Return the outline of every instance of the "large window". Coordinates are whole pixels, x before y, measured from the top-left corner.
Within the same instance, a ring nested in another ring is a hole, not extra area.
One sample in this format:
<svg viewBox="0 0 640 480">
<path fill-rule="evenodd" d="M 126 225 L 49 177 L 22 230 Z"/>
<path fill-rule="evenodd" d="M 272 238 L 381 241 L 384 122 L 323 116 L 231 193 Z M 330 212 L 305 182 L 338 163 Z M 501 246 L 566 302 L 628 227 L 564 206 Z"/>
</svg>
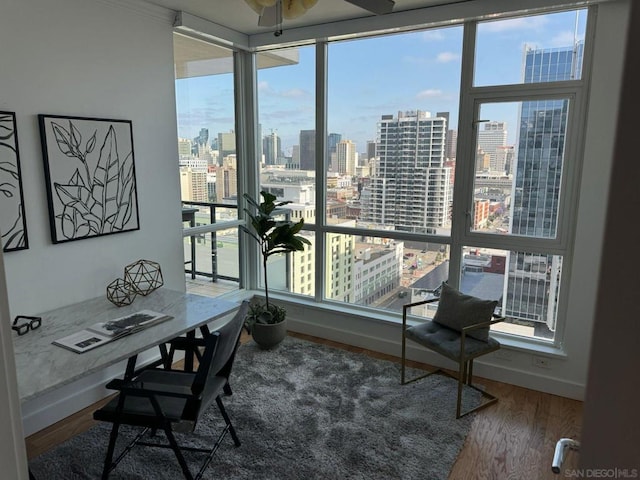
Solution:
<svg viewBox="0 0 640 480">
<path fill-rule="evenodd" d="M 259 69 L 257 73 L 258 107 L 258 135 L 261 140 L 258 146 L 258 156 L 260 160 L 259 177 L 259 189 L 267 191 L 276 196 L 278 202 L 290 201 L 282 215 L 296 222 L 303 218 L 306 225 L 314 224 L 317 215 L 315 206 L 316 190 L 315 69 L 315 48 L 307 46 L 257 54 L 257 64 L 269 67 Z M 285 256 L 277 255 L 269 258 L 269 288 L 313 297 L 315 294 L 315 238 L 312 232 L 304 231 L 300 234 L 307 236 L 312 245 L 303 252 Z"/>
<path fill-rule="evenodd" d="M 367 229 L 445 235 L 450 235 L 456 153 L 457 120 L 459 107 L 463 27 L 451 27 L 357 40 L 331 43 L 328 50 L 328 130 L 326 167 L 327 177 L 326 216 L 333 226 L 340 218 L 345 224 Z"/>
<path fill-rule="evenodd" d="M 407 32 L 317 41 L 315 45 L 288 46 L 254 54 L 257 66 L 257 169 L 247 168 L 248 174 L 259 177 L 248 183 L 290 202 L 281 214 L 294 220 L 305 219 L 304 233 L 312 243 L 304 252 L 270 259 L 270 288 L 332 305 L 400 312 L 403 304 L 426 297 L 445 280 L 472 295 L 499 300 L 499 310 L 508 320 L 493 327 L 500 334 L 559 344 L 567 293 L 566 275 L 572 254 L 573 212 L 576 205 L 587 79 L 587 9 L 464 23 Z M 261 279 L 258 266 L 251 273 Z"/>
<path fill-rule="evenodd" d="M 571 211 L 572 191 L 576 186 L 570 182 L 578 173 L 577 127 L 580 120 L 576 113 L 580 108 L 583 86 L 583 61 L 587 11 L 580 10 L 477 23 L 475 42 L 474 85 L 469 92 L 474 127 L 466 138 L 473 147 L 469 152 L 470 161 L 462 171 L 469 180 L 470 189 L 464 192 L 461 209 L 469 213 L 462 233 L 466 243 L 461 249 L 461 274 L 459 285 L 463 291 L 485 298 L 498 299 L 500 310 L 508 319 L 493 328 L 509 334 L 551 341 L 556 340 L 565 286 L 562 275 L 564 259 L 570 253 Z"/>
<path fill-rule="evenodd" d="M 586 28 L 587 10 L 568 11 L 482 22 L 478 24 L 475 51 L 474 86 L 483 86 L 577 80 L 582 78 L 583 49 Z"/>
<path fill-rule="evenodd" d="M 185 268 L 193 280 L 197 278 L 215 282 L 216 291 L 221 292 L 238 288 L 240 279 L 238 255 L 238 229 L 234 228 L 216 231 L 217 224 L 238 219 L 236 202 L 238 173 L 236 152 L 234 71 L 233 54 L 231 50 L 175 33 L 174 38 L 174 53 L 176 80 L 176 96 L 179 151 L 176 166 L 179 170 L 185 232 L 184 241 Z M 186 228 L 208 226 L 212 230 L 190 235 Z"/>
</svg>

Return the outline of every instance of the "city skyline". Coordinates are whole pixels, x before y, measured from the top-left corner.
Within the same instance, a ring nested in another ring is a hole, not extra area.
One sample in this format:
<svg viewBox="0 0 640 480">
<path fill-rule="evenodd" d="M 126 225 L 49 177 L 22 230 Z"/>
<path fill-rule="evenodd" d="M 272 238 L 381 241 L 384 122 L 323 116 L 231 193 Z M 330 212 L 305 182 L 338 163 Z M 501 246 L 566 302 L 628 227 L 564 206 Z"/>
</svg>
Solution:
<svg viewBox="0 0 640 480">
<path fill-rule="evenodd" d="M 462 26 L 456 26 L 366 39 L 331 43 L 328 52 L 328 132 L 340 133 L 343 139 L 355 142 L 358 153 L 366 152 L 366 141 L 375 140 L 377 125 L 383 115 L 397 115 L 398 111 L 419 110 L 432 112 L 447 111 L 451 113 L 449 128 L 457 130 L 461 55 L 462 51 Z M 523 81 L 522 61 L 526 44 L 537 49 L 564 47 L 584 38 L 585 10 L 578 13 L 563 12 L 546 15 L 483 23 L 478 27 L 477 63 L 484 66 L 475 70 L 476 85 L 518 83 Z M 259 120 L 263 133 L 273 131 L 280 137 L 284 154 L 290 157 L 293 145 L 299 145 L 300 130 L 315 130 L 315 51 L 313 47 L 298 47 L 299 59 L 297 64 L 259 70 L 258 75 Z M 177 80 L 176 85 L 179 137 L 196 138 L 201 128 L 208 128 L 212 136 L 234 129 L 233 73 Z M 509 144 L 515 144 L 518 127 L 514 113 L 496 111 L 490 120 L 507 122 Z"/>
</svg>

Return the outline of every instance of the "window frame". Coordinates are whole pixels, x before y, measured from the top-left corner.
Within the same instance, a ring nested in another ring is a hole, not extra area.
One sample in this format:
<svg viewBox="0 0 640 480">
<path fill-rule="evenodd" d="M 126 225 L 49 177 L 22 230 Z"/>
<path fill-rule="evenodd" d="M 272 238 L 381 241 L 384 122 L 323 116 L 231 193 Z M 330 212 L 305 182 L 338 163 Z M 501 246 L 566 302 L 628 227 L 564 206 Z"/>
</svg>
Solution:
<svg viewBox="0 0 640 480">
<path fill-rule="evenodd" d="M 477 26 L 482 20 L 451 22 L 446 26 L 463 25 L 462 66 L 457 136 L 457 152 L 450 235 L 433 235 L 396 231 L 374 230 L 329 225 L 325 215 L 317 215 L 315 224 L 305 225 L 304 229 L 315 234 L 315 296 L 311 297 L 283 291 L 277 293 L 303 304 L 312 301 L 317 305 L 342 311 L 353 311 L 397 321 L 400 316 L 372 307 L 365 307 L 332 300 L 325 295 L 326 275 L 325 263 L 327 234 L 340 234 L 390 238 L 400 241 L 427 242 L 449 246 L 449 267 L 451 284 L 458 285 L 463 246 L 472 246 L 564 256 L 555 335 L 552 341 L 495 332 L 504 343 L 536 351 L 559 352 L 563 346 L 576 221 L 571 214 L 578 202 L 588 95 L 595 33 L 596 6 L 585 7 L 576 5 L 545 9 L 534 14 L 584 9 L 588 10 L 582 65 L 582 74 L 579 80 L 498 85 L 473 86 Z M 459 160 L 473 158 L 479 109 L 482 103 L 525 101 L 568 97 L 571 103 L 567 122 L 560 203 L 558 211 L 557 234 L 555 239 L 512 236 L 506 242 L 504 236 L 471 231 L 467 213 L 473 211 L 473 179 L 475 162 Z M 237 81 L 236 128 L 245 159 L 254 158 L 255 162 L 238 162 L 239 211 L 245 205 L 240 194 L 246 191 L 257 193 L 260 188 L 256 148 L 257 124 L 256 52 L 236 51 L 238 64 L 236 70 Z M 325 39 L 315 41 L 316 57 L 315 85 L 316 99 L 316 206 L 326 206 L 326 166 L 330 160 L 326 152 L 327 124 L 327 91 L 328 45 L 343 38 Z M 257 289 L 260 276 L 257 255 L 251 253 L 243 267 L 248 288 Z M 354 34 L 344 40 L 364 39 L 396 32 Z M 521 11 L 500 16 L 504 19 L 526 16 Z M 286 47 L 309 46 L 309 40 L 287 44 Z M 428 27 L 415 26 L 415 30 L 437 29 L 445 25 L 435 25 Z M 244 239 L 240 244 L 254 250 Z M 261 47 L 260 52 L 279 48 Z M 240 171 L 240 164 L 247 166 Z"/>
</svg>

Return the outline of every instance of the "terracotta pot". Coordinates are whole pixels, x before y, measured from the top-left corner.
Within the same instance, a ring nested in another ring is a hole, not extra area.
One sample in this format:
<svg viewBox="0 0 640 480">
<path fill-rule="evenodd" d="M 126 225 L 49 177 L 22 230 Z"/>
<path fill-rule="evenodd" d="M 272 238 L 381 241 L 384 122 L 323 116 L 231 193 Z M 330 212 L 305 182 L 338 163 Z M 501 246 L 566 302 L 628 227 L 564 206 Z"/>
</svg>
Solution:
<svg viewBox="0 0 640 480">
<path fill-rule="evenodd" d="M 287 322 L 285 318 L 282 322 L 274 324 L 254 324 L 252 328 L 252 335 L 253 339 L 261 349 L 270 349 L 276 346 L 286 337 L 287 331 Z"/>
</svg>

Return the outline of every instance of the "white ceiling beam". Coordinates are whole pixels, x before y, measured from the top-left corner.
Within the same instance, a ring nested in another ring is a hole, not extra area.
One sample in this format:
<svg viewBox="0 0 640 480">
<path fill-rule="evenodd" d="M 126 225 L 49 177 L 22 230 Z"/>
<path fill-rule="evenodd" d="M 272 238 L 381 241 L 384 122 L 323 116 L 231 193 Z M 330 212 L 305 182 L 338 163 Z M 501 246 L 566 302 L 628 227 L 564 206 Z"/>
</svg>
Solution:
<svg viewBox="0 0 640 480">
<path fill-rule="evenodd" d="M 183 34 L 215 43 L 221 45 L 245 50 L 249 50 L 249 36 L 245 34 L 224 26 L 179 10 L 176 15 L 174 23 L 174 29 Z"/>
<path fill-rule="evenodd" d="M 422 27 L 458 24 L 465 20 L 498 18 L 506 15 L 521 14 L 533 14 L 551 8 L 571 8 L 582 7 L 608 0 L 565 1 L 559 0 L 523 0 L 516 2 L 509 0 L 463 0 L 457 3 L 395 12 L 383 15 L 374 15 L 367 17 L 288 29 L 285 20 L 281 36 L 274 36 L 274 31 L 249 35 L 249 45 L 251 50 L 259 50 L 281 45 L 308 43 L 318 40 L 330 40 L 349 37 L 364 33 L 376 33 L 400 31 Z"/>
</svg>

